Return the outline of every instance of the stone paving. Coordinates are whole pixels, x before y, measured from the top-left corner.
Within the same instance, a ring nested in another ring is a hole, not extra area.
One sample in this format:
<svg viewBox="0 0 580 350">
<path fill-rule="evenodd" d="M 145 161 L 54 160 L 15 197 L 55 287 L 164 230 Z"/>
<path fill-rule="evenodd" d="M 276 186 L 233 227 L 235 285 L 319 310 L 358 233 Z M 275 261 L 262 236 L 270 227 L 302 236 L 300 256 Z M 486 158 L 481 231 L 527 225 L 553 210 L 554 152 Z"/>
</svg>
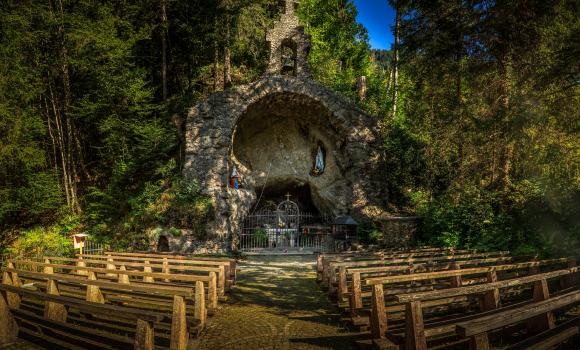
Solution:
<svg viewBox="0 0 580 350">
<path fill-rule="evenodd" d="M 240 272 L 230 300 L 222 305 L 211 318 L 206 329 L 196 340 L 193 348 L 206 350 L 271 349 L 357 349 L 354 339 L 356 334 L 349 332 L 340 321 L 340 317 L 335 306 L 330 303 L 315 281 L 315 259 L 313 254 L 309 256 L 257 256 L 240 263 Z"/>
</svg>

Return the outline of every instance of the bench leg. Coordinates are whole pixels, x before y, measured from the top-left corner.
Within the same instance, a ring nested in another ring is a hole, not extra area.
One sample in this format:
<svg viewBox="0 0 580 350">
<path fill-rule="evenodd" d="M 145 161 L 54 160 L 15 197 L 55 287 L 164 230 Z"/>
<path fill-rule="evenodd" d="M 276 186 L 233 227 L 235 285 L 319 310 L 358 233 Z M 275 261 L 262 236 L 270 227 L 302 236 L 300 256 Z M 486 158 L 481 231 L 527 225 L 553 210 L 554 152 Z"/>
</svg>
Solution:
<svg viewBox="0 0 580 350">
<path fill-rule="evenodd" d="M 171 270 L 169 266 L 168 260 L 167 258 L 163 258 L 163 264 L 162 262 L 163 267 L 162 269 L 162 273 L 169 274 L 171 274 Z M 164 279 L 164 282 L 170 282 L 170 280 L 168 279 Z"/>
<path fill-rule="evenodd" d="M 18 284 L 20 281 L 15 273 L 3 272 L 2 284 L 13 286 L 19 286 Z M 18 294 L 10 292 L 6 292 L 7 300 L 9 306 L 13 308 L 19 308 L 21 300 L 21 298 Z M 15 268 L 9 266 L 13 263 L 8 263 L 8 268 Z"/>
<path fill-rule="evenodd" d="M 424 328 L 424 324 L 422 312 L 422 306 L 420 301 L 408 302 L 406 308 L 405 321 L 406 325 L 405 332 L 405 350 L 427 350 L 427 346 Z"/>
<path fill-rule="evenodd" d="M 86 294 L 86 300 L 92 302 L 104 304 L 105 300 L 104 296 L 101 291 L 99 286 L 93 285 L 87 285 Z M 97 278 L 94 272 L 90 271 L 89 270 L 88 280 L 97 280 Z"/>
<path fill-rule="evenodd" d="M 87 276 L 88 274 L 86 270 L 82 269 L 78 270 L 76 270 L 76 272 L 78 275 L 82 275 Z M 82 257 L 76 264 L 77 267 L 86 267 L 86 264 L 83 260 L 82 262 Z"/>
<path fill-rule="evenodd" d="M 186 315 L 186 307 L 185 302 L 183 297 L 179 296 L 174 296 L 172 319 L 170 350 L 186 350 L 188 345 L 189 335 L 187 328 Z"/>
<path fill-rule="evenodd" d="M 143 282 L 148 283 L 154 283 L 155 281 L 153 277 L 148 276 L 144 276 L 143 278 Z M 152 266 L 144 266 L 143 271 L 147 273 L 152 273 L 153 271 L 151 267 Z M 149 261 L 145 261 L 145 264 L 148 265 L 151 263 Z"/>
<path fill-rule="evenodd" d="M 134 349 L 137 350 L 154 350 L 154 330 L 153 326 L 150 322 L 142 320 L 137 320 L 136 336 L 135 334 Z"/>
<path fill-rule="evenodd" d="M 483 299 L 484 307 L 484 311 L 488 311 L 496 309 L 500 307 L 500 302 L 499 289 L 494 289 L 485 293 Z M 497 275 L 496 271 L 491 271 L 487 273 L 487 283 L 497 282 Z"/>
<path fill-rule="evenodd" d="M 8 300 L 8 293 L 4 292 L 0 292 L 0 346 L 8 344 L 16 341 L 18 334 L 18 325 L 10 311 Z"/>
<path fill-rule="evenodd" d="M 116 265 L 111 263 L 113 263 L 115 261 L 111 258 L 107 258 L 107 262 L 110 262 L 111 264 L 107 264 L 106 267 L 106 269 L 111 270 L 116 270 Z M 117 278 L 117 275 L 113 273 L 106 273 L 107 278 L 108 277 Z"/>
<path fill-rule="evenodd" d="M 380 284 L 372 286 L 372 307 L 370 320 L 371 326 L 371 334 L 373 339 L 381 338 L 385 338 L 385 333 L 387 329 L 387 322 L 385 310 L 383 286 Z"/>
<path fill-rule="evenodd" d="M 129 277 L 127 274 L 122 274 L 121 272 L 118 276 L 118 283 L 125 284 L 130 284 Z M 126 267 L 123 265 L 122 264 L 119 268 L 119 272 L 126 271 Z"/>
<path fill-rule="evenodd" d="M 319 254 L 317 257 L 317 262 L 316 267 L 317 265 L 316 271 L 317 269 L 317 274 L 316 278 L 317 282 L 321 282 L 322 280 L 322 256 Z"/>
<path fill-rule="evenodd" d="M 547 312 L 547 313 L 537 316 L 533 318 L 527 322 L 527 327 L 530 334 L 538 333 L 555 327 L 554 317 L 552 312 Z M 543 279 L 534 283 L 533 292 L 533 300 L 537 302 L 539 301 L 548 300 L 550 296 L 549 290 L 546 279 Z"/>
<path fill-rule="evenodd" d="M 211 309 L 217 308 L 218 304 L 218 303 L 217 281 L 215 272 L 209 272 L 210 280 L 208 284 L 208 297 L 209 303 L 208 307 Z"/>
<path fill-rule="evenodd" d="M 55 302 L 45 301 L 44 316 L 46 319 L 63 322 L 66 322 L 68 316 L 68 312 L 66 306 Z M 56 281 L 52 280 L 47 280 L 47 294 L 56 295 L 60 295 Z"/>
<path fill-rule="evenodd" d="M 204 285 L 202 281 L 197 281 L 195 289 L 194 308 L 194 318 L 199 320 L 201 328 L 205 327 L 206 317 L 205 296 Z"/>
<path fill-rule="evenodd" d="M 340 268 L 339 266 L 339 271 L 338 292 L 338 301 L 343 303 L 344 299 L 344 295 L 347 291 L 347 280 L 346 267 L 342 266 Z"/>
<path fill-rule="evenodd" d="M 220 266 L 219 268 L 220 270 L 218 273 L 218 289 L 220 297 L 225 295 L 226 285 L 226 274 L 227 272 L 224 266 Z"/>
<path fill-rule="evenodd" d="M 470 350 L 489 350 L 490 346 L 488 338 L 487 333 L 480 333 L 482 334 L 477 334 L 470 337 Z"/>
<path fill-rule="evenodd" d="M 352 291 L 350 305 L 351 317 L 355 317 L 357 314 L 357 310 L 362 309 L 362 293 L 361 286 L 360 273 L 352 273 L 352 284 L 351 293 Z"/>
<path fill-rule="evenodd" d="M 571 287 L 575 286 L 578 282 L 578 272 L 574 272 L 564 276 L 560 279 L 560 284 L 562 289 L 570 288 Z M 569 259 L 567 266 L 568 268 L 572 268 L 576 267 L 576 261 L 573 257 L 572 259 Z"/>
</svg>

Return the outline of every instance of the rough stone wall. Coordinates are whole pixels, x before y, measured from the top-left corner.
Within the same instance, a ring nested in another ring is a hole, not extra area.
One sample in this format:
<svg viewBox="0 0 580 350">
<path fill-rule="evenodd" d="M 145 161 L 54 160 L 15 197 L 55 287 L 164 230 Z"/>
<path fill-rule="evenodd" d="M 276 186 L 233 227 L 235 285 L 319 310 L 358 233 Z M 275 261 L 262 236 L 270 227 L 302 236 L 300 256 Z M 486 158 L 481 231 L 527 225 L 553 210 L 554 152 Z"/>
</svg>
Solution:
<svg viewBox="0 0 580 350">
<path fill-rule="evenodd" d="M 385 215 L 381 215 L 380 217 L 376 218 L 375 223 L 376 226 L 380 227 L 382 234 L 383 232 L 382 242 L 385 247 L 395 248 L 406 247 L 415 240 L 419 229 L 421 219 L 418 217 L 393 217 Z"/>
<path fill-rule="evenodd" d="M 352 208 L 351 214 L 371 218 L 381 214 L 388 198 L 383 179 L 381 140 L 378 136 L 377 121 L 345 99 L 328 89 L 311 80 L 284 76 L 266 76 L 260 81 L 215 94 L 189 111 L 186 127 L 186 152 L 184 174 L 186 178 L 198 181 L 205 190 L 213 199 L 216 218 L 209 226 L 209 233 L 221 238 L 224 245 L 230 246 L 238 230 L 241 219 L 250 211 L 257 198 L 257 189 L 251 185 L 237 190 L 228 188 L 228 176 L 234 164 L 241 164 L 234 155 L 233 143 L 236 127 L 251 107 L 269 96 L 279 94 L 288 98 L 287 103 L 318 105 L 325 113 L 320 116 L 321 121 L 340 141 L 338 157 L 343 171 L 339 174 L 346 185 L 341 194 L 341 202 L 337 204 L 336 213 Z M 242 163 L 239 170 L 248 183 L 258 183 L 262 174 L 244 168 Z M 326 188 L 317 188 L 318 192 L 324 192 Z"/>
</svg>

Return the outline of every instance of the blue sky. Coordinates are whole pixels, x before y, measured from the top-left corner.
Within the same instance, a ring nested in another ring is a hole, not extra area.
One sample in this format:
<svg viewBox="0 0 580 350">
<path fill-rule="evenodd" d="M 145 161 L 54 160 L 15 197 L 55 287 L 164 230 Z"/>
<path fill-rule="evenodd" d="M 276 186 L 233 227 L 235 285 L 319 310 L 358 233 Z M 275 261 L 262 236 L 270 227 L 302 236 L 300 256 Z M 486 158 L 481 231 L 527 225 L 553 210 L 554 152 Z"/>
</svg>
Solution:
<svg viewBox="0 0 580 350">
<path fill-rule="evenodd" d="M 395 13 L 394 9 L 390 7 L 387 0 L 353 0 L 356 6 L 358 11 L 357 21 L 362 24 L 367 28 L 369 35 L 369 39 L 371 47 L 377 49 L 389 49 L 394 40 L 393 36 L 391 32 L 391 27 L 394 23 L 395 19 Z"/>
</svg>

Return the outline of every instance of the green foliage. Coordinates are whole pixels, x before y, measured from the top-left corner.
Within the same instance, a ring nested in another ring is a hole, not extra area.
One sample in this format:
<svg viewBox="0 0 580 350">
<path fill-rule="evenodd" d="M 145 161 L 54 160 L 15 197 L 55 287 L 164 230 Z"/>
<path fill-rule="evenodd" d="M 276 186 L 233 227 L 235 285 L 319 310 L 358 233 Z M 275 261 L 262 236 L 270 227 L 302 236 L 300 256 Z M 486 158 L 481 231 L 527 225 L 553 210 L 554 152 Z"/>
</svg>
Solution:
<svg viewBox="0 0 580 350">
<path fill-rule="evenodd" d="M 267 245 L 268 241 L 268 235 L 266 230 L 264 229 L 257 229 L 252 232 L 252 238 L 253 242 L 256 242 L 256 245 L 260 247 L 265 246 Z"/>
<path fill-rule="evenodd" d="M 371 244 L 376 244 L 380 242 L 383 237 L 383 233 L 380 230 L 376 229 L 372 229 L 368 235 L 368 242 Z"/>
<path fill-rule="evenodd" d="M 72 215 L 64 215 L 60 221 L 50 226 L 38 226 L 21 232 L 19 236 L 5 252 L 14 255 L 31 256 L 54 255 L 74 256 L 73 245 L 73 241 L 70 235 L 76 233 L 81 233 L 84 227 L 80 222 L 80 217 Z"/>
<path fill-rule="evenodd" d="M 180 229 L 173 227 L 172 226 L 169 230 L 169 232 L 172 236 L 176 237 L 180 237 L 182 235 L 182 231 Z"/>
<path fill-rule="evenodd" d="M 580 194 L 577 124 L 580 103 L 577 80 L 569 80 L 578 73 L 578 60 L 572 58 L 572 42 L 562 39 L 572 37 L 580 28 L 577 19 L 578 5 L 571 1 L 550 3 L 481 1 L 463 2 L 402 1 L 393 3 L 402 11 L 399 104 L 397 115 L 385 118 L 384 127 L 386 152 L 389 169 L 388 180 L 392 200 L 401 208 L 424 216 L 424 242 L 428 243 L 482 249 L 510 249 L 515 252 L 559 255 L 578 254 L 580 250 L 579 228 Z"/>
<path fill-rule="evenodd" d="M 498 199 L 488 192 L 473 187 L 469 188 L 462 188 L 460 192 L 454 195 L 448 194 L 442 196 L 431 202 L 426 203 L 419 211 L 424 218 L 423 225 L 424 239 L 430 244 L 441 245 L 449 247 L 461 247 L 485 250 L 500 250 L 509 248 L 511 235 L 509 222 L 506 217 L 495 211 L 494 206 Z"/>
</svg>

